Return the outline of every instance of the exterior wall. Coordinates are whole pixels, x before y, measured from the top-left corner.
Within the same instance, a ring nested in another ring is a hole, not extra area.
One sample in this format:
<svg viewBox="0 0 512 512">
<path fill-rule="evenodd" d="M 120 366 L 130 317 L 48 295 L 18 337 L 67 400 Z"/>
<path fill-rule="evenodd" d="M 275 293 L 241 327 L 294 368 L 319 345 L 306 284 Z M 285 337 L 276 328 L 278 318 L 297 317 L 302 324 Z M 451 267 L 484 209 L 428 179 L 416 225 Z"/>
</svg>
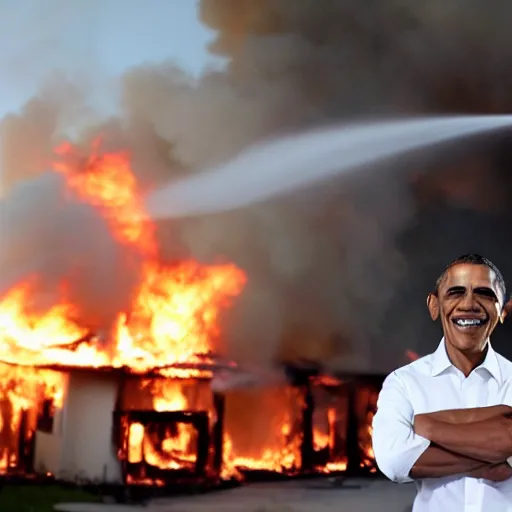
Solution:
<svg viewBox="0 0 512 512">
<path fill-rule="evenodd" d="M 116 455 L 112 439 L 113 415 L 118 395 L 119 376 L 115 374 L 102 374 L 98 372 L 75 371 L 70 373 L 62 409 L 55 417 L 54 428 L 51 434 L 36 432 L 35 463 L 36 471 L 43 469 L 55 475 L 58 479 L 75 482 L 122 483 L 121 465 Z"/>
</svg>

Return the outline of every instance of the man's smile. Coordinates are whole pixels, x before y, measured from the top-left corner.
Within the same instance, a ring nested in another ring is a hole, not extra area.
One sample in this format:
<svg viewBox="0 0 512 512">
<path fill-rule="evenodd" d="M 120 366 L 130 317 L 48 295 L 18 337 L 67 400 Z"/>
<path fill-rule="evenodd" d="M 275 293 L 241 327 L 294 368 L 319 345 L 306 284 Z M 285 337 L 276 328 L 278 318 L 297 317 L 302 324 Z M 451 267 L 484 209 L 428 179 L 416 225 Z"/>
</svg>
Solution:
<svg viewBox="0 0 512 512">
<path fill-rule="evenodd" d="M 452 316 L 451 321 L 457 328 L 465 331 L 483 327 L 488 323 L 488 317 L 483 318 L 476 316 L 469 316 L 463 315 L 465 316 L 459 315 L 461 316 Z"/>
</svg>

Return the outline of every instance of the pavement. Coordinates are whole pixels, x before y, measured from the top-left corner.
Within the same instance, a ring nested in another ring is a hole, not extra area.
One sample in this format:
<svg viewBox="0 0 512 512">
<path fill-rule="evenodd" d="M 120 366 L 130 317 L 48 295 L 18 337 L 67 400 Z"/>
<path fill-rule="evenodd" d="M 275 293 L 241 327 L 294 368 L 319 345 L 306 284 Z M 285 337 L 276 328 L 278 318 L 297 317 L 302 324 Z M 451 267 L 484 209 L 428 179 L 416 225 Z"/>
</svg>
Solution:
<svg viewBox="0 0 512 512">
<path fill-rule="evenodd" d="M 339 480 L 327 478 L 284 482 L 247 485 L 231 490 L 215 492 L 198 496 L 176 497 L 155 499 L 144 506 L 110 505 L 104 504 L 59 504 L 55 509 L 63 512 L 335 512 L 383 512 L 411 512 L 416 489 L 413 484 L 395 485 L 383 479 L 367 480 L 348 479 L 341 486 Z"/>
</svg>

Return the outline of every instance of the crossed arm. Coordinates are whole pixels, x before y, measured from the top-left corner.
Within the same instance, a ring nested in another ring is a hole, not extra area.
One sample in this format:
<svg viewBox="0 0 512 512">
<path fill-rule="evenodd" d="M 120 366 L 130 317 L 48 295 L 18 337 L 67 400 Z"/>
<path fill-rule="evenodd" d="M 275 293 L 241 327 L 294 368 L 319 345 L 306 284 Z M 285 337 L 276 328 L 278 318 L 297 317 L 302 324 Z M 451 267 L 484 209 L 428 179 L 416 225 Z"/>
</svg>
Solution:
<svg viewBox="0 0 512 512">
<path fill-rule="evenodd" d="M 414 478 L 432 478 L 457 474 L 468 473 L 472 476 L 496 480 L 502 480 L 512 477 L 512 468 L 506 461 L 512 454 L 512 408 L 504 405 L 471 409 L 450 410 L 418 415 L 414 419 L 414 432 L 432 442 L 430 447 L 420 456 L 411 469 L 410 475 Z"/>
<path fill-rule="evenodd" d="M 463 474 L 494 480 L 504 480 L 512 476 L 512 470 L 505 460 L 512 455 L 512 407 L 502 406 L 444 411 L 415 416 L 404 385 L 396 373 L 387 377 L 379 398 L 378 411 L 374 418 L 373 431 L 373 446 L 377 462 L 382 472 L 392 480 L 398 482 L 406 482 L 420 478 L 435 478 Z"/>
</svg>

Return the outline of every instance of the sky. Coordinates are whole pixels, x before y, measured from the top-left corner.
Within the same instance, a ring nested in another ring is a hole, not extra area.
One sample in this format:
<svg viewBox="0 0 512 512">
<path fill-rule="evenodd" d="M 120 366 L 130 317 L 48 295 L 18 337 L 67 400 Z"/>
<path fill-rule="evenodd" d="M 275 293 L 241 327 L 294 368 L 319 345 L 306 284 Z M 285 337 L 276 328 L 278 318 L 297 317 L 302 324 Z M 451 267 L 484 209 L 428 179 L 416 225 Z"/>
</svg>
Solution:
<svg viewBox="0 0 512 512">
<path fill-rule="evenodd" d="M 106 86 L 124 71 L 140 64 L 172 60 L 195 76 L 208 66 L 218 66 L 219 62 L 207 53 L 207 45 L 214 35 L 198 21 L 197 0 L 16 0 L 0 0 L 0 108 L 0 117 L 11 111 L 16 110 L 35 93 L 43 82 L 55 69 L 81 80 L 93 80 L 98 88 Z"/>
</svg>

